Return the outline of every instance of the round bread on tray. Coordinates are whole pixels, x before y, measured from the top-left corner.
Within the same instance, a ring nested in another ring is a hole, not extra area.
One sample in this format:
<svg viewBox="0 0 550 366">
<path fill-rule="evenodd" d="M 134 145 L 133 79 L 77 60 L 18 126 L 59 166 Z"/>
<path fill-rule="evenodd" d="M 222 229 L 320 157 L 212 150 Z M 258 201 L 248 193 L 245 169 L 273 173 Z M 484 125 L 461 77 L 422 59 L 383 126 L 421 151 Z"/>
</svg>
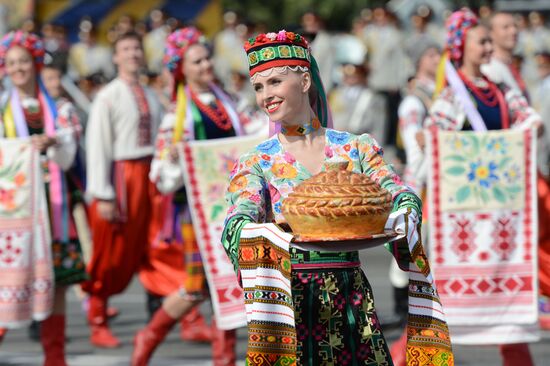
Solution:
<svg viewBox="0 0 550 366">
<path fill-rule="evenodd" d="M 343 162 L 329 163 L 325 165 L 326 170 L 304 181 L 295 188 L 282 203 L 282 213 L 291 228 L 294 235 L 301 238 L 329 240 L 336 240 L 355 239 L 367 237 L 384 232 L 384 226 L 392 208 L 392 198 L 390 193 L 373 181 L 366 175 L 352 172 L 347 170 L 348 161 Z"/>
</svg>

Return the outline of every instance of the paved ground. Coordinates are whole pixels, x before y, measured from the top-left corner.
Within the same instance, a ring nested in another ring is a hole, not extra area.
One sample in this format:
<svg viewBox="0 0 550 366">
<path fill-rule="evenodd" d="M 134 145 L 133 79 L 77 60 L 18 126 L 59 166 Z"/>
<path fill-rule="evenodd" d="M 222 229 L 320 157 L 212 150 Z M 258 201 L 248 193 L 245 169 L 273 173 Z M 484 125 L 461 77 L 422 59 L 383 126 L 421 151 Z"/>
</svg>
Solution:
<svg viewBox="0 0 550 366">
<path fill-rule="evenodd" d="M 132 339 L 134 332 L 146 322 L 146 316 L 143 291 L 136 280 L 126 293 L 113 299 L 113 304 L 121 309 L 121 315 L 113 322 L 113 329 L 125 344 L 121 348 L 114 350 L 95 349 L 88 342 L 88 329 L 85 325 L 84 317 L 80 309 L 80 305 L 72 291 L 69 295 L 68 343 L 67 347 L 68 361 L 71 366 L 117 366 L 128 365 Z M 178 333 L 175 329 L 157 351 L 151 365 L 156 366 L 173 366 L 177 365 L 196 366 L 210 365 L 209 358 L 211 348 L 207 345 L 186 343 L 179 340 Z M 381 247 L 362 252 L 364 266 L 375 293 L 378 312 L 382 315 L 391 314 L 392 308 L 391 290 L 389 286 L 388 271 L 390 256 Z M 28 340 L 26 330 L 20 330 L 9 333 L 0 348 L 0 366 L 28 366 L 41 365 L 41 349 L 39 344 Z M 492 347 L 456 347 L 455 352 L 458 365 L 480 366 L 501 365 L 496 348 Z M 538 366 L 550 365 L 550 332 L 545 332 L 541 342 L 530 346 Z M 246 337 L 245 329 L 239 330 L 238 354 L 241 360 L 244 356 Z M 396 331 L 387 333 L 387 338 L 393 341 L 398 335 Z M 206 303 L 203 308 L 208 309 Z"/>
</svg>

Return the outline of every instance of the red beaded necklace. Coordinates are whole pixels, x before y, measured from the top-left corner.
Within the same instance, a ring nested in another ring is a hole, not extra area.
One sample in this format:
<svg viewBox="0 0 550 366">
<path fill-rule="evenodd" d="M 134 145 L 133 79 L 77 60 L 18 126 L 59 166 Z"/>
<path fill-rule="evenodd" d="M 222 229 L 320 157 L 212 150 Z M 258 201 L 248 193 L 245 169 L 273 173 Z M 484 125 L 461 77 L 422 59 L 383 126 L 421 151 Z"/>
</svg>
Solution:
<svg viewBox="0 0 550 366">
<path fill-rule="evenodd" d="M 232 127 L 232 122 L 222 102 L 216 97 L 216 108 L 213 108 L 209 105 L 204 104 L 198 97 L 194 91 L 190 89 L 191 98 L 200 111 L 206 115 L 210 120 L 212 120 L 217 127 L 224 131 L 229 131 Z"/>
<path fill-rule="evenodd" d="M 485 77 L 483 77 L 488 86 L 487 88 L 481 88 L 477 86 L 465 75 L 460 71 L 457 72 L 466 86 L 481 102 L 489 107 L 499 106 L 500 113 L 502 121 L 502 129 L 508 129 L 510 124 L 509 119 L 509 115 L 506 101 L 502 92 L 497 86 Z"/>
<path fill-rule="evenodd" d="M 481 102 L 490 107 L 495 107 L 498 102 L 497 94 L 496 90 L 498 89 L 495 84 L 492 83 L 485 79 L 483 79 L 487 81 L 488 88 L 482 88 L 476 85 L 467 77 L 460 71 L 458 71 L 459 74 L 466 86 L 472 93 L 476 95 Z"/>
</svg>

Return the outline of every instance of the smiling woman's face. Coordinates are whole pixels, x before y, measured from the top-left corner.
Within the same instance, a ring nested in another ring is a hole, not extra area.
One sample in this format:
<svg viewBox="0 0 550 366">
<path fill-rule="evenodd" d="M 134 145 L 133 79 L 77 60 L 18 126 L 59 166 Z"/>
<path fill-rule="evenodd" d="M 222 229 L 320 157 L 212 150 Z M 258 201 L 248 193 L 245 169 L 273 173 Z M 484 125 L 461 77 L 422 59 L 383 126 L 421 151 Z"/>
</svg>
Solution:
<svg viewBox="0 0 550 366">
<path fill-rule="evenodd" d="M 182 65 L 182 71 L 186 78 L 187 82 L 204 87 L 205 86 L 214 81 L 215 77 L 214 73 L 213 64 L 209 50 L 204 45 L 196 44 L 189 47 L 185 54 L 185 56 Z"/>
<path fill-rule="evenodd" d="M 26 49 L 18 46 L 14 46 L 8 50 L 6 54 L 5 67 L 6 73 L 15 87 L 23 87 L 33 82 L 36 74 L 32 56 Z"/>
<path fill-rule="evenodd" d="M 309 73 L 288 70 L 283 73 L 273 72 L 268 76 L 256 75 L 252 85 L 254 89 L 258 106 L 267 113 L 272 121 L 289 122 L 295 122 L 297 116 L 301 116 L 309 107 L 308 91 L 311 84 L 311 78 Z"/>
<path fill-rule="evenodd" d="M 478 66 L 490 62 L 491 57 L 493 50 L 492 42 L 487 27 L 480 25 L 469 30 L 466 35 L 466 39 L 464 47 L 464 58 L 463 63 L 469 63 Z"/>
</svg>

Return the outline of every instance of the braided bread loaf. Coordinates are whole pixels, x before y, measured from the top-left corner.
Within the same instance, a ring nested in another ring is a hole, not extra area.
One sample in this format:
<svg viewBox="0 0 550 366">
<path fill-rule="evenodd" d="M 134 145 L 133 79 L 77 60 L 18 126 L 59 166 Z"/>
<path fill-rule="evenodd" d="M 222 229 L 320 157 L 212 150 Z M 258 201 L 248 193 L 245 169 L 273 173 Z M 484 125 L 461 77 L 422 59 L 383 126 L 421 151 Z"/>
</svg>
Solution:
<svg viewBox="0 0 550 366">
<path fill-rule="evenodd" d="M 345 170 L 346 164 L 328 165 L 325 171 L 302 182 L 282 203 L 282 213 L 295 234 L 303 237 L 325 239 L 362 237 L 383 232 L 385 223 L 392 207 L 392 198 L 390 193 L 371 180 L 368 176 Z"/>
</svg>

